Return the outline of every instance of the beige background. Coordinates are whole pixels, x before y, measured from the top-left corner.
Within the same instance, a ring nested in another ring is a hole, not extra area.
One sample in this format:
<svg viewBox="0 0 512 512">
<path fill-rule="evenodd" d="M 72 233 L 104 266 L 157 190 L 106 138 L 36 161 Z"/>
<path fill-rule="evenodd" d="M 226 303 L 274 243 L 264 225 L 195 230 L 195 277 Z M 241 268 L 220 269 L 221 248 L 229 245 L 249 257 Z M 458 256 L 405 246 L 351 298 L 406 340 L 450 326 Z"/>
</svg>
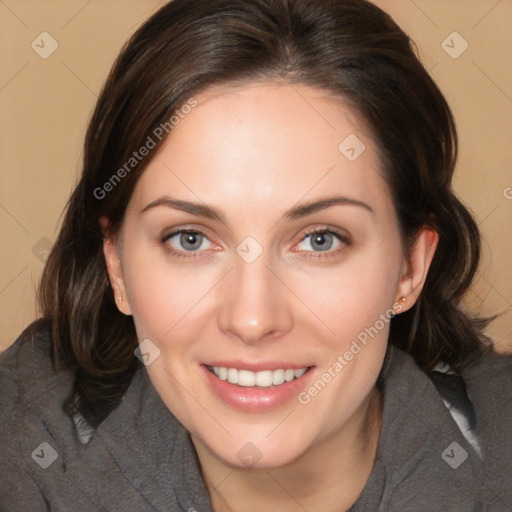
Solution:
<svg viewBox="0 0 512 512">
<path fill-rule="evenodd" d="M 0 144 L 0 230 L 1 236 L 0 269 L 0 350 L 11 344 L 24 327 L 36 317 L 34 294 L 47 252 L 56 236 L 59 220 L 80 168 L 82 143 L 87 123 L 101 86 L 116 55 L 124 42 L 142 21 L 164 3 L 152 0 L 0 0 L 1 47 L 0 90 L 1 125 Z M 484 236 L 485 259 L 467 303 L 485 313 L 505 312 L 491 327 L 498 351 L 512 351 L 512 171 L 512 79 L 511 0 L 377 0 L 377 4 L 387 10 L 416 42 L 423 62 L 447 97 L 458 123 L 461 149 L 455 186 L 459 194 L 475 213 Z M 48 32 L 58 45 L 57 50 L 44 60 L 39 54 L 49 50 L 51 42 L 42 32 Z M 457 58 L 453 58 L 463 47 L 465 40 L 469 48 Z M 457 31 L 462 38 L 449 35 Z"/>
</svg>

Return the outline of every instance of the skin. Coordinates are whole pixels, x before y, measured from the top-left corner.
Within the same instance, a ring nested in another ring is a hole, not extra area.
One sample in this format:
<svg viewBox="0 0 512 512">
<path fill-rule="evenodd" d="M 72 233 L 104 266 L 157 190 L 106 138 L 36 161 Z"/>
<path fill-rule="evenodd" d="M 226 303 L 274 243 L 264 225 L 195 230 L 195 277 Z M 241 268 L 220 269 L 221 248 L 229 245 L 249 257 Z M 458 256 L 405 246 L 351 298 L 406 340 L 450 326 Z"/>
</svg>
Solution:
<svg viewBox="0 0 512 512">
<path fill-rule="evenodd" d="M 104 252 L 118 307 L 125 315 L 133 315 L 139 340 L 149 339 L 160 349 L 160 356 L 146 369 L 161 399 L 191 434 L 215 510 L 244 512 L 266 510 L 295 511 L 301 506 L 308 510 L 340 511 L 351 507 L 362 490 L 372 469 L 378 444 L 382 403 L 374 386 L 385 356 L 389 323 L 305 406 L 294 399 L 274 410 L 256 413 L 238 410 L 221 401 L 206 384 L 200 365 L 210 360 L 278 361 L 314 366 L 308 385 L 321 376 L 350 346 L 353 340 L 403 297 L 408 301 L 395 312 L 412 307 L 421 290 L 437 244 L 437 234 L 424 228 L 410 252 L 410 264 L 405 260 L 394 206 L 382 175 L 374 143 L 355 113 L 327 93 L 306 86 L 262 83 L 210 90 L 196 97 L 198 105 L 177 125 L 140 178 L 130 201 L 119 237 L 105 239 Z M 141 211 L 163 196 L 206 204 L 223 213 L 223 222 L 162 205 Z M 371 210 L 357 204 L 337 204 L 296 219 L 284 218 L 284 213 L 293 207 L 335 195 L 366 203 Z M 161 241 L 179 227 L 200 231 L 206 235 L 198 250 L 185 251 L 178 236 Z M 337 147 L 350 134 L 355 134 L 367 147 L 355 161 L 349 161 Z M 253 263 L 247 263 L 235 250 L 247 236 L 252 236 L 264 251 Z M 327 251 L 320 251 L 308 234 L 315 229 L 333 229 L 342 234 L 344 242 L 327 236 Z M 236 455 L 248 442 L 255 446 L 262 457 L 250 468 Z M 168 250 L 179 251 L 181 259 Z"/>
</svg>

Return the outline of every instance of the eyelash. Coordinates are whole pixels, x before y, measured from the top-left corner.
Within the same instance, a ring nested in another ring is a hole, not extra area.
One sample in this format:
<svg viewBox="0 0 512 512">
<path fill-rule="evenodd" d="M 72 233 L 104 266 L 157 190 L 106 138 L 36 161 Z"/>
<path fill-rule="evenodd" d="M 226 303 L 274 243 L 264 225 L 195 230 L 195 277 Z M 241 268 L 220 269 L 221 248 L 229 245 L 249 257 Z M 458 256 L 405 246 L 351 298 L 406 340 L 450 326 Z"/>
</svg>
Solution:
<svg viewBox="0 0 512 512">
<path fill-rule="evenodd" d="M 331 228 L 317 228 L 304 233 L 299 243 L 301 243 L 309 237 L 313 236 L 318 233 L 323 234 L 330 234 L 342 244 L 338 249 L 323 251 L 293 251 L 296 252 L 300 252 L 305 253 L 301 257 L 309 259 L 325 259 L 333 257 L 337 257 L 345 251 L 351 244 L 350 238 L 345 234 L 343 234 Z"/>
<path fill-rule="evenodd" d="M 300 252 L 308 254 L 300 257 L 311 259 L 324 259 L 338 256 L 346 250 L 351 245 L 351 241 L 349 237 L 331 228 L 319 228 L 306 232 L 298 243 L 298 245 L 309 237 L 318 233 L 325 234 L 331 234 L 342 244 L 340 248 L 334 250 L 322 251 L 301 251 L 297 250 L 292 252 Z M 202 257 L 200 253 L 205 251 L 196 250 L 192 251 L 176 250 L 167 243 L 169 239 L 182 234 L 199 234 L 209 241 L 209 239 L 206 234 L 199 230 L 191 229 L 179 229 L 161 237 L 161 242 L 165 251 L 175 258 L 185 260 L 196 260 Z"/>
<path fill-rule="evenodd" d="M 165 251 L 173 257 L 178 259 L 187 260 L 195 260 L 201 257 L 199 253 L 203 251 L 180 251 L 175 249 L 166 242 L 170 239 L 177 235 L 186 234 L 199 234 L 208 240 L 209 240 L 207 236 L 202 232 L 198 230 L 190 229 L 179 229 L 163 236 L 161 242 L 163 246 Z"/>
</svg>

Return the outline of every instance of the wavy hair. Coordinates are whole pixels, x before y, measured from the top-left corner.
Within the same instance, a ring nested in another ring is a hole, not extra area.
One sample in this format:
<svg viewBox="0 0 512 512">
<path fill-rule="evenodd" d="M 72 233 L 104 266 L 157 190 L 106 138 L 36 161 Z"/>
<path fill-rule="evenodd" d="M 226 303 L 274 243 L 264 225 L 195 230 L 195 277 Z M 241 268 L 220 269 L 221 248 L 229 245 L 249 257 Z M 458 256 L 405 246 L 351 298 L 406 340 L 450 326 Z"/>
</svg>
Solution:
<svg viewBox="0 0 512 512">
<path fill-rule="evenodd" d="M 328 91 L 360 114 L 367 124 L 376 143 L 382 168 L 396 207 L 405 253 L 423 226 L 431 226 L 439 235 L 439 244 L 419 300 L 410 310 L 392 319 L 389 341 L 412 355 L 420 367 L 428 372 L 439 362 L 447 363 L 458 372 L 474 362 L 489 344 L 484 332 L 487 320 L 470 316 L 460 304 L 474 277 L 480 257 L 480 236 L 474 219 L 453 193 L 452 180 L 457 154 L 457 134 L 452 114 L 442 94 L 417 57 L 413 43 L 385 11 L 364 0 L 176 0 L 167 4 L 143 24 L 125 45 L 114 65 L 100 95 L 86 134 L 82 176 L 68 203 L 60 233 L 44 269 L 38 295 L 41 312 L 50 321 L 56 359 L 76 373 L 75 390 L 67 406 L 79 410 L 94 427 L 100 423 L 119 402 L 140 362 L 133 356 L 137 343 L 133 319 L 120 313 L 115 305 L 102 250 L 103 237 L 98 218 L 105 215 L 110 221 L 110 237 L 118 233 L 129 200 L 139 178 L 158 148 L 136 165 L 106 194 L 97 193 L 146 141 L 157 127 L 164 123 L 192 97 L 214 85 L 245 83 L 255 81 L 279 81 L 303 84 Z"/>
</svg>

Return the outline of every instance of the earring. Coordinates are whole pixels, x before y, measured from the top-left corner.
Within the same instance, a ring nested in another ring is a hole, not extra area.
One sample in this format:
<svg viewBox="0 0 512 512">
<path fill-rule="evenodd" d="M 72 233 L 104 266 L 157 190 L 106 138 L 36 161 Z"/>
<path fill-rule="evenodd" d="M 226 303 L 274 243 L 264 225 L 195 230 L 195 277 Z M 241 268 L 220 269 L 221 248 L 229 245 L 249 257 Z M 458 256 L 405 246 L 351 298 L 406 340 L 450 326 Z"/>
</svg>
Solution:
<svg viewBox="0 0 512 512">
<path fill-rule="evenodd" d="M 121 303 L 123 299 L 121 298 L 123 297 L 119 297 L 118 299 L 119 303 Z"/>
<path fill-rule="evenodd" d="M 396 308 L 396 312 L 397 314 L 401 312 L 402 311 L 402 307 L 407 303 L 407 298 L 404 296 L 403 296 L 398 299 L 399 304 L 395 303 L 393 307 L 393 311 L 395 312 L 395 308 Z"/>
</svg>

